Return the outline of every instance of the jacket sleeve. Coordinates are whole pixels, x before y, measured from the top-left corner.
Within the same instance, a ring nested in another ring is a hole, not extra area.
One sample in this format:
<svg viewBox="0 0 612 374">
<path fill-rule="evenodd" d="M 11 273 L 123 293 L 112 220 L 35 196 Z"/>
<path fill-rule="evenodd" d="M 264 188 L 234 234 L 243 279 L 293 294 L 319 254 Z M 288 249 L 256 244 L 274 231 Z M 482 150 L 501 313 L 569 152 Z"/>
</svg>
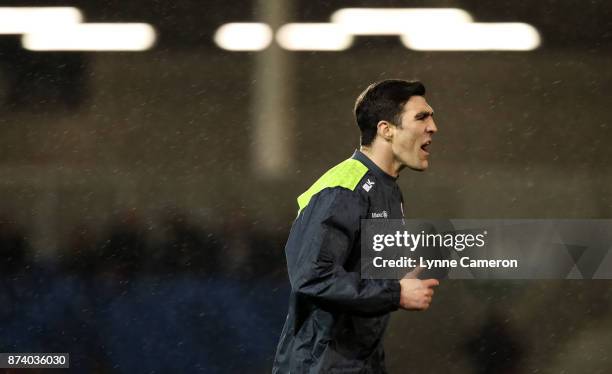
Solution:
<svg viewBox="0 0 612 374">
<path fill-rule="evenodd" d="M 293 225 L 286 248 L 289 277 L 293 291 L 300 296 L 308 297 L 320 306 L 330 310 L 370 315 L 383 314 L 397 309 L 399 305 L 400 287 L 398 280 L 361 279 L 359 271 L 347 271 L 344 266 L 360 235 L 360 221 L 363 204 L 358 193 L 344 188 L 328 188 L 313 196 L 307 207 L 300 213 Z"/>
</svg>

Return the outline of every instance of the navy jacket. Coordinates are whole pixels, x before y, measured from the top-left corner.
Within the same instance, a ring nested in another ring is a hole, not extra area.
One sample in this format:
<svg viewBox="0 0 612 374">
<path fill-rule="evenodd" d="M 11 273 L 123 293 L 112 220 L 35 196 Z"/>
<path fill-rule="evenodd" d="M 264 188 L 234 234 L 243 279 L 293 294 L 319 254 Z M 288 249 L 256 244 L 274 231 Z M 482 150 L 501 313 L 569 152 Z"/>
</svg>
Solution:
<svg viewBox="0 0 612 374">
<path fill-rule="evenodd" d="M 285 249 L 291 291 L 288 314 L 279 342 L 272 373 L 386 373 L 384 361 L 383 337 L 389 318 L 389 313 L 399 308 L 400 286 L 397 280 L 360 279 L 360 220 L 375 218 L 403 219 L 401 192 L 394 178 L 382 171 L 363 153 L 356 151 L 351 158 L 337 165 L 328 171 L 298 198 L 299 212 L 293 224 Z"/>
</svg>

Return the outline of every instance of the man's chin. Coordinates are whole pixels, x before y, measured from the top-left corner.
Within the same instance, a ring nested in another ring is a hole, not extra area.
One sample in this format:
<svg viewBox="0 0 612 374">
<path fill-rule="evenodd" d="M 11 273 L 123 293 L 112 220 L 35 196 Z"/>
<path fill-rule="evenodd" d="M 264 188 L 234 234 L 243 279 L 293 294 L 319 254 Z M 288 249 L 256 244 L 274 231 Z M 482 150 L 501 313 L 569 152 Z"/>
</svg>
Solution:
<svg viewBox="0 0 612 374">
<path fill-rule="evenodd" d="M 416 171 L 423 172 L 427 170 L 429 165 L 427 160 L 422 162 L 421 161 L 420 165 L 408 165 L 408 166 L 411 170 Z"/>
</svg>

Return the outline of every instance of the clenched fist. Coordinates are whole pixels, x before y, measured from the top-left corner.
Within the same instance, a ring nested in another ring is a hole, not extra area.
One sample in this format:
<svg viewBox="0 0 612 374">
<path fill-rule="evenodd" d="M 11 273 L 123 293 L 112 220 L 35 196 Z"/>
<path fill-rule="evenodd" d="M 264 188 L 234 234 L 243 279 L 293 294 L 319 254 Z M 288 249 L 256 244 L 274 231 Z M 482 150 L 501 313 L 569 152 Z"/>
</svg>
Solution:
<svg viewBox="0 0 612 374">
<path fill-rule="evenodd" d="M 424 310 L 428 309 L 431 303 L 434 292 L 433 287 L 438 286 L 439 285 L 439 281 L 435 279 L 431 279 L 421 280 L 416 278 L 423 268 L 417 268 L 400 280 L 401 291 L 400 296 L 400 307 L 406 310 Z"/>
</svg>

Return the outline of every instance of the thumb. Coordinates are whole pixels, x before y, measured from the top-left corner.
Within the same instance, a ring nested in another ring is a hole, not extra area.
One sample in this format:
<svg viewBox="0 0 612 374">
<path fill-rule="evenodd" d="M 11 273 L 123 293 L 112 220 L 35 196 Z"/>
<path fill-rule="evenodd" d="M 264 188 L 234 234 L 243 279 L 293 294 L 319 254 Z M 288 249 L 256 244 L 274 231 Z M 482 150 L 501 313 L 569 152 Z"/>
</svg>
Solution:
<svg viewBox="0 0 612 374">
<path fill-rule="evenodd" d="M 425 287 L 429 288 L 434 287 L 439 285 L 439 281 L 436 279 L 425 279 L 427 280 L 422 280 L 422 285 Z"/>
<path fill-rule="evenodd" d="M 420 266 L 419 266 L 418 266 L 406 274 L 403 278 L 406 279 L 417 279 L 421 272 L 422 273 L 424 269 L 424 267 Z"/>
</svg>

